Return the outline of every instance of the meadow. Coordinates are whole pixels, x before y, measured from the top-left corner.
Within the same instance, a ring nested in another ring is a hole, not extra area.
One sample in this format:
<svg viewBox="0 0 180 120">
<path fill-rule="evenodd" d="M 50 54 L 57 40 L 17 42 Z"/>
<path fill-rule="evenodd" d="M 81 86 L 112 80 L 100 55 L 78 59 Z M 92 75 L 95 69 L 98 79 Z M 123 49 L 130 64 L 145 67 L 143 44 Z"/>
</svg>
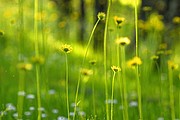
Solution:
<svg viewBox="0 0 180 120">
<path fill-rule="evenodd" d="M 55 2 L 48 0 L 36 0 L 32 1 L 18 0 L 0 0 L 0 12 L 1 16 L 0 21 L 0 120 L 97 120 L 180 120 L 180 73 L 179 69 L 180 61 L 180 17 L 174 17 L 170 24 L 165 24 L 163 20 L 163 16 L 154 11 L 148 6 L 145 8 L 147 20 L 138 19 L 140 14 L 140 1 L 136 0 L 133 1 L 129 0 L 123 2 L 123 0 L 108 0 L 108 4 L 107 11 L 101 11 L 96 15 L 94 15 L 93 8 L 93 1 L 89 0 L 86 1 L 86 28 L 84 32 L 85 39 L 84 43 L 80 43 L 78 35 L 79 25 L 79 1 L 73 0 L 71 16 L 65 16 L 62 19 L 63 13 L 59 12 Z M 94 51 L 93 46 L 95 42 L 93 38 L 97 28 L 100 23 L 104 23 L 105 27 L 102 33 L 97 34 L 103 34 L 103 50 Z M 96 16 L 97 21 L 93 21 Z"/>
</svg>

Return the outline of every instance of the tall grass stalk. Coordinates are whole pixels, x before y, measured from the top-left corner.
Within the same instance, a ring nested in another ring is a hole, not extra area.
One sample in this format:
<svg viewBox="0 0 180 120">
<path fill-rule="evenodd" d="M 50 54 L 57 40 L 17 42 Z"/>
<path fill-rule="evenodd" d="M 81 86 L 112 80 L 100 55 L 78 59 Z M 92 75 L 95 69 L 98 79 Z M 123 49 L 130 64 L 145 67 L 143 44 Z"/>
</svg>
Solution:
<svg viewBox="0 0 180 120">
<path fill-rule="evenodd" d="M 25 85 L 25 78 L 24 80 L 25 75 L 25 71 L 24 70 L 20 70 L 19 73 L 19 83 L 18 98 L 17 106 L 18 118 L 19 120 L 22 119 L 23 119 L 23 109 L 24 101 L 25 89 L 24 91 Z"/>
<path fill-rule="evenodd" d="M 141 95 L 141 83 L 139 77 L 139 67 L 137 64 L 136 69 L 136 73 L 137 85 L 138 99 L 138 104 L 139 116 L 139 120 L 143 120 L 142 111 L 142 102 L 141 98 L 142 100 Z M 135 52 L 136 50 L 136 55 L 138 58 L 139 54 L 139 46 L 138 31 L 138 7 L 137 0 L 135 0 L 135 6 L 134 4 L 135 8 L 135 13 L 134 11 L 135 15 L 135 35 L 136 47 L 135 45 L 136 49 Z"/>
<path fill-rule="evenodd" d="M 65 55 L 65 59 L 66 59 L 65 63 L 66 73 L 65 72 L 66 76 L 65 78 L 66 84 L 66 96 L 67 110 L 68 116 L 68 120 L 70 120 L 70 116 L 69 103 L 69 95 L 68 88 L 69 90 L 68 85 L 68 80 L 69 82 L 68 74 L 69 76 L 68 72 L 69 74 L 68 69 L 68 57 L 66 52 Z"/>
<path fill-rule="evenodd" d="M 162 95 L 163 89 L 163 83 L 161 79 L 161 70 L 159 66 L 157 61 L 155 61 L 155 64 L 158 72 L 158 76 L 160 84 L 160 99 L 159 104 L 161 109 L 162 109 L 161 113 L 161 117 L 164 117 L 164 113 L 163 115 L 164 112 L 162 111 L 164 111 L 163 104 L 163 93 Z"/>
<path fill-rule="evenodd" d="M 21 62 L 25 60 L 23 60 L 24 46 L 24 17 L 23 19 L 24 15 L 23 9 L 24 7 L 23 0 L 20 0 L 18 1 L 19 5 L 18 3 L 19 7 L 18 11 L 19 13 L 19 24 L 18 29 L 19 37 L 18 35 L 19 39 L 19 43 L 20 41 L 19 48 L 19 61 Z M 18 94 L 17 109 L 18 115 L 18 119 L 22 119 L 23 115 L 23 109 L 24 99 L 24 95 L 21 95 L 19 94 L 24 93 L 24 83 L 25 85 L 24 77 L 25 71 L 21 71 L 20 69 L 19 74 L 19 85 Z"/>
<path fill-rule="evenodd" d="M 173 85 L 173 71 L 171 66 L 169 64 L 168 66 L 168 71 L 169 85 L 169 89 L 170 101 L 171 115 L 171 119 L 174 120 L 175 120 L 175 114 L 174 101 L 174 93 L 172 92 L 174 92 L 173 88 L 174 90 Z"/>
<path fill-rule="evenodd" d="M 38 14 L 39 4 L 39 0 L 34 0 L 34 34 L 35 50 L 35 56 L 39 56 L 39 47 L 38 32 L 39 34 L 38 29 L 38 22 L 36 18 L 37 18 Z M 41 106 L 41 102 L 40 89 L 40 65 L 38 64 L 37 63 L 35 67 L 36 75 L 36 79 L 37 95 L 38 111 L 38 115 L 37 119 L 40 120 L 41 120 L 41 116 L 42 112 L 41 114 L 41 108 L 40 110 Z"/>
<path fill-rule="evenodd" d="M 105 95 L 107 101 L 108 99 L 108 92 L 107 77 L 107 36 L 108 32 L 107 34 L 108 30 L 109 19 L 110 13 L 110 9 L 112 1 L 110 0 L 108 0 L 108 7 L 107 8 L 106 19 L 104 33 L 104 51 L 103 49 L 104 53 L 103 57 L 104 59 L 104 73 L 105 81 L 104 79 L 105 85 Z M 106 119 L 109 120 L 109 107 L 107 103 L 106 106 Z"/>
<path fill-rule="evenodd" d="M 90 44 L 92 40 L 92 38 L 94 34 L 95 30 L 97 26 L 100 21 L 100 19 L 98 19 L 95 24 L 91 32 L 90 36 L 88 40 L 88 43 L 87 43 L 85 52 L 82 63 L 80 67 L 81 69 L 84 65 L 84 63 L 86 59 L 88 52 Z M 80 84 L 81 78 L 81 73 L 79 73 L 79 76 L 76 89 L 75 98 L 75 102 L 74 113 L 73 120 L 75 120 L 76 113 L 77 107 L 78 97 Z"/>
<path fill-rule="evenodd" d="M 127 95 L 126 80 L 126 71 L 125 73 L 126 69 L 126 66 L 125 68 L 126 63 L 125 52 L 125 46 L 121 46 L 121 60 L 122 58 L 121 63 L 122 73 L 122 77 L 123 91 L 123 104 L 124 102 L 123 107 L 123 112 L 124 110 L 123 114 L 124 112 L 123 116 L 124 114 L 123 118 L 124 120 L 128 120 L 129 119 L 128 110 L 128 104 Z"/>
<path fill-rule="evenodd" d="M 111 120 L 113 120 L 113 106 L 114 102 L 113 104 L 114 94 L 114 84 L 116 72 L 114 70 L 113 75 L 112 83 L 112 87 L 111 90 L 112 88 L 111 95 Z"/>
</svg>

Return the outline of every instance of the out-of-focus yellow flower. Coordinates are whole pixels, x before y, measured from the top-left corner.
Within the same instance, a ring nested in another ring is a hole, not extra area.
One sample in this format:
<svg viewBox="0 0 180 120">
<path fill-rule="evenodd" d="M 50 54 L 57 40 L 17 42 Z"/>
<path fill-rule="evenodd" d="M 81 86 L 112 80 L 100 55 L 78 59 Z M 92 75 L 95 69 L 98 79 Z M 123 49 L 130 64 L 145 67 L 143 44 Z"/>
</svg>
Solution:
<svg viewBox="0 0 180 120">
<path fill-rule="evenodd" d="M 144 30 L 145 28 L 146 30 L 146 25 L 144 21 L 142 20 L 138 20 L 138 26 L 139 28 Z"/>
<path fill-rule="evenodd" d="M 152 60 L 156 60 L 155 61 L 159 59 L 159 56 L 155 55 L 151 57 Z"/>
<path fill-rule="evenodd" d="M 35 17 L 36 20 L 44 20 L 46 16 L 45 12 L 38 12 Z"/>
<path fill-rule="evenodd" d="M 173 70 L 178 69 L 179 65 L 178 67 L 178 64 L 176 64 L 171 60 L 169 60 L 168 63 L 168 67 Z"/>
<path fill-rule="evenodd" d="M 149 6 L 144 6 L 142 9 L 143 11 L 148 12 L 152 10 L 153 9 Z"/>
<path fill-rule="evenodd" d="M 64 28 L 66 26 L 67 22 L 66 21 L 62 21 L 58 23 L 58 25 L 60 28 Z"/>
<path fill-rule="evenodd" d="M 117 27 L 120 28 L 121 28 L 122 24 L 125 20 L 125 18 L 123 17 L 114 16 L 114 20 Z"/>
<path fill-rule="evenodd" d="M 28 63 L 19 63 L 17 66 L 17 68 L 21 70 L 28 71 L 32 69 L 32 64 Z"/>
<path fill-rule="evenodd" d="M 93 74 L 93 71 L 90 69 L 82 68 L 81 71 L 80 71 L 83 76 L 89 76 Z"/>
<path fill-rule="evenodd" d="M 3 36 L 4 35 L 4 31 L 0 30 L 0 36 Z"/>
<path fill-rule="evenodd" d="M 172 23 L 179 24 L 180 24 L 180 17 L 176 16 L 177 17 L 174 17 L 172 21 L 174 22 Z"/>
<path fill-rule="evenodd" d="M 91 60 L 88 62 L 92 65 L 95 65 L 97 61 L 95 60 Z"/>
<path fill-rule="evenodd" d="M 133 67 L 139 65 L 143 64 L 142 63 L 142 62 L 141 58 L 140 58 L 136 56 L 135 57 L 128 61 L 127 63 L 128 67 Z"/>
<path fill-rule="evenodd" d="M 129 45 L 130 43 L 130 39 L 127 37 L 120 37 L 116 39 L 116 43 L 122 46 Z"/>
<path fill-rule="evenodd" d="M 80 71 L 83 77 L 83 81 L 84 83 L 88 82 L 89 78 L 93 73 L 94 72 L 90 69 L 84 68 L 83 67 Z"/>
<path fill-rule="evenodd" d="M 165 27 L 163 21 L 162 22 L 163 16 L 159 15 L 155 13 L 154 13 L 150 15 L 149 19 L 146 23 L 146 26 L 148 30 L 154 29 L 158 31 L 162 31 Z"/>
<path fill-rule="evenodd" d="M 112 68 L 113 72 L 116 72 L 121 71 L 120 67 L 116 66 L 111 66 L 111 70 Z"/>
<path fill-rule="evenodd" d="M 43 56 L 33 56 L 31 59 L 32 63 L 39 64 L 44 64 L 45 60 Z"/>
</svg>

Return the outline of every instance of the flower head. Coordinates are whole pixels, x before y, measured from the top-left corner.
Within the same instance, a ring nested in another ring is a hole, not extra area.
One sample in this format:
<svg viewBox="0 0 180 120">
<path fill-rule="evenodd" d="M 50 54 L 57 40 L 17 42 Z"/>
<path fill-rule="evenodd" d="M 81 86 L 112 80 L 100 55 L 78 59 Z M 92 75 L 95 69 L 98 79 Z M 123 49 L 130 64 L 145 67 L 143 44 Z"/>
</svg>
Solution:
<svg viewBox="0 0 180 120">
<path fill-rule="evenodd" d="M 0 30 L 0 36 L 3 36 L 4 35 L 4 31 Z"/>
<path fill-rule="evenodd" d="M 17 66 L 17 68 L 21 70 L 28 71 L 32 69 L 32 64 L 28 63 L 19 63 Z"/>
<path fill-rule="evenodd" d="M 70 53 L 71 52 L 73 48 L 72 49 L 71 45 L 65 44 L 63 45 L 62 45 L 60 49 L 64 52 L 66 53 Z"/>
<path fill-rule="evenodd" d="M 180 24 L 180 17 L 176 16 L 177 17 L 174 17 L 172 21 L 173 21 L 174 24 Z"/>
<path fill-rule="evenodd" d="M 92 60 L 88 62 L 92 65 L 95 65 L 96 64 L 96 60 Z"/>
<path fill-rule="evenodd" d="M 81 71 L 80 71 L 83 76 L 89 76 L 93 74 L 93 71 L 89 69 L 83 68 L 82 67 Z"/>
<path fill-rule="evenodd" d="M 173 61 L 169 60 L 168 63 L 168 67 L 172 69 L 173 70 L 178 69 L 178 67 L 179 67 L 177 63 L 176 65 Z"/>
<path fill-rule="evenodd" d="M 116 39 L 116 43 L 123 46 L 130 44 L 130 39 L 127 37 L 120 37 Z"/>
<path fill-rule="evenodd" d="M 152 10 L 153 9 L 149 6 L 145 6 L 141 9 L 146 12 L 147 12 Z"/>
<path fill-rule="evenodd" d="M 115 66 L 111 66 L 111 70 L 112 68 L 113 72 L 116 72 L 121 71 L 120 67 Z"/>
<path fill-rule="evenodd" d="M 127 63 L 129 67 L 133 67 L 139 65 L 143 64 L 142 63 L 142 61 L 139 57 L 135 56 L 135 57 L 128 61 Z"/>
<path fill-rule="evenodd" d="M 125 20 L 125 18 L 116 16 L 114 16 L 114 20 L 116 25 L 117 25 L 118 28 L 121 28 L 122 24 Z"/>
<path fill-rule="evenodd" d="M 99 12 L 97 16 L 99 20 L 105 20 L 105 18 L 106 16 L 104 12 Z"/>
<path fill-rule="evenodd" d="M 159 59 L 159 56 L 155 55 L 150 58 L 155 61 Z"/>
<path fill-rule="evenodd" d="M 31 59 L 32 62 L 36 64 L 44 64 L 45 60 L 43 56 L 33 56 Z"/>
</svg>

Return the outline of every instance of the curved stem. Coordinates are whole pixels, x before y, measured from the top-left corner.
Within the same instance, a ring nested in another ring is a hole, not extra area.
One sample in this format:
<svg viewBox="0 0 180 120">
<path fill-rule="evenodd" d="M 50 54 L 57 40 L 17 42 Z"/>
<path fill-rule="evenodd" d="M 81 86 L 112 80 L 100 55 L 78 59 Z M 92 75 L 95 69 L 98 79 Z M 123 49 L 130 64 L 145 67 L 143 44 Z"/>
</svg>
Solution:
<svg viewBox="0 0 180 120">
<path fill-rule="evenodd" d="M 82 63 L 80 67 L 81 69 L 84 65 L 85 59 L 86 59 L 89 47 L 92 40 L 93 35 L 97 26 L 100 21 L 99 19 L 98 19 L 93 28 L 89 38 L 88 42 L 86 46 L 86 48 L 84 56 Z M 80 84 L 81 78 L 81 73 L 79 73 L 78 83 L 77 84 L 75 96 L 75 102 L 74 113 L 73 120 L 75 120 L 77 106 L 78 96 Z"/>
<path fill-rule="evenodd" d="M 108 93 L 107 78 L 107 70 L 106 72 L 107 68 L 107 34 L 109 19 L 110 12 L 111 2 L 113 1 L 109 0 L 108 0 L 108 4 L 106 16 L 106 20 L 104 34 L 104 56 L 103 54 L 104 58 L 104 70 L 105 84 L 105 92 L 106 100 L 108 100 Z M 109 120 L 109 108 L 107 103 L 106 106 L 106 119 Z"/>
</svg>

